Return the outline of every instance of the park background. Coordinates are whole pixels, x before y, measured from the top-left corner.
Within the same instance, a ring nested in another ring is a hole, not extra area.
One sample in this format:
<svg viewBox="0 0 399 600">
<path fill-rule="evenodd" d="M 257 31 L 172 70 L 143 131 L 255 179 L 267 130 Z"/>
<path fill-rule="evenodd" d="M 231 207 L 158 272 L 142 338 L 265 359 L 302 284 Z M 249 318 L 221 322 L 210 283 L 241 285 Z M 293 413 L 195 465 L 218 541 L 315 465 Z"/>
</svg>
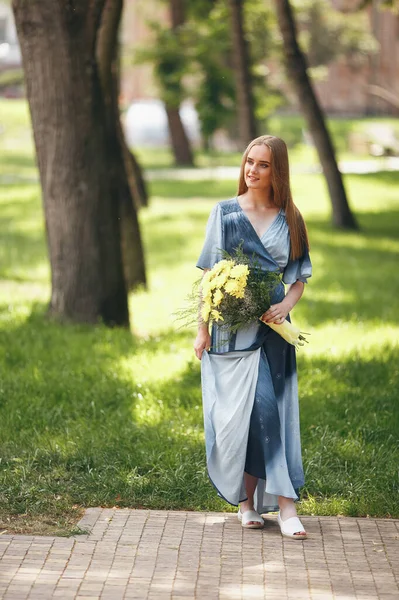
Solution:
<svg viewBox="0 0 399 600">
<path fill-rule="evenodd" d="M 312 67 L 308 69 L 336 149 L 353 223 L 336 227 L 329 193 L 294 82 L 284 75 L 284 50 L 274 7 L 279 2 L 204 2 L 125 2 L 118 47 L 119 109 L 128 135 L 128 119 L 133 119 L 130 146 L 143 174 L 149 204 L 142 189 L 132 191 L 144 250 L 146 288 L 142 268 L 134 272 L 128 299 L 130 327 L 109 327 L 54 308 L 47 314 L 52 291 L 51 272 L 42 199 L 49 204 L 51 194 L 38 172 L 28 104 L 24 96 L 16 40 L 9 26 L 10 4 L 4 4 L 2 36 L 11 31 L 11 40 L 0 39 L 3 59 L 9 51 L 10 65 L 2 61 L 0 112 L 1 191 L 0 202 L 0 528 L 7 531 L 69 534 L 86 506 L 108 506 L 208 510 L 228 510 L 206 478 L 199 363 L 193 356 L 194 329 L 181 328 L 172 314 L 181 307 L 197 275 L 194 265 L 201 249 L 207 216 L 215 202 L 235 195 L 238 168 L 247 130 L 283 136 L 289 146 L 294 197 L 308 224 L 314 274 L 292 316 L 295 322 L 311 334 L 310 344 L 298 352 L 302 443 L 306 482 L 300 507 L 301 514 L 398 517 L 398 402 L 399 382 L 398 269 L 399 177 L 397 160 L 398 116 L 397 14 L 382 2 L 293 2 L 301 46 Z M 229 10 L 240 8 L 253 99 L 239 97 L 236 61 L 231 61 L 233 30 L 229 30 Z M 175 121 L 182 105 L 190 106 L 186 140 L 175 130 L 175 146 L 159 139 L 157 147 L 148 143 L 149 133 L 135 126 L 141 119 L 148 124 L 149 109 L 159 129 Z M 49 145 L 48 132 L 62 136 L 55 117 L 41 113 L 40 147 Z M 55 202 L 47 227 L 59 226 L 58 234 L 63 236 L 69 213 Z M 38 56 L 46 31 L 23 43 L 26 63 Z M 73 168 L 73 150 L 52 163 L 54 172 Z M 172 22 L 175 7 L 186 7 L 183 23 Z M 76 126 L 72 110 L 63 128 L 73 131 Z M 29 77 L 41 72 L 41 62 L 29 65 Z M 40 13 L 37 2 L 32 1 L 29 19 Z M 50 86 L 41 92 L 61 102 Z M 159 103 L 167 108 L 160 124 Z M 54 72 L 54 87 L 60 90 L 61 82 Z M 13 8 L 23 22 L 17 1 Z M 22 21 L 22 35 L 30 34 Z M 249 112 L 241 103 L 252 102 Z M 63 85 L 70 86 L 66 72 Z M 145 105 L 147 113 L 136 112 Z"/>
</svg>

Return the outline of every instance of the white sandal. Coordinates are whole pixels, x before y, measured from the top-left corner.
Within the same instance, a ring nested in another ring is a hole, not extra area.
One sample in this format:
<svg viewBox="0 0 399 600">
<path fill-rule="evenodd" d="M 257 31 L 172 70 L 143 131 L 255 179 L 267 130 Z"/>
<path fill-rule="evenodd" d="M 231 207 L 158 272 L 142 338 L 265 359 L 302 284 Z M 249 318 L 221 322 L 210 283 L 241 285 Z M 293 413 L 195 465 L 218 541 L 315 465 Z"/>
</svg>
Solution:
<svg viewBox="0 0 399 600">
<path fill-rule="evenodd" d="M 307 534 L 300 534 L 301 531 L 306 531 L 303 525 L 298 517 L 292 517 L 287 519 L 283 521 L 281 517 L 279 512 L 277 516 L 277 519 L 282 535 L 289 538 L 294 539 L 302 540 L 307 538 Z"/>
<path fill-rule="evenodd" d="M 237 515 L 238 520 L 241 522 L 243 528 L 256 529 L 260 529 L 264 527 L 264 521 L 262 517 L 254 510 L 249 510 L 242 513 L 239 508 Z"/>
</svg>

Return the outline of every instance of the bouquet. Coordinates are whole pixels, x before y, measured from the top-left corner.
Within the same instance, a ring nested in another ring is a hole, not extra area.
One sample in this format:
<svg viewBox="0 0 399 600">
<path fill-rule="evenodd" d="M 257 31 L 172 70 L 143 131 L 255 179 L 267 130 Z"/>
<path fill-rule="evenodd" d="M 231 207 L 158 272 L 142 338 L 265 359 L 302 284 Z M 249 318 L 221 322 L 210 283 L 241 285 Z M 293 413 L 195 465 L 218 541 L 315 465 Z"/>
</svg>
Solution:
<svg viewBox="0 0 399 600">
<path fill-rule="evenodd" d="M 279 334 L 289 343 L 297 347 L 307 341 L 299 329 L 286 320 L 282 324 L 266 323 L 262 317 L 270 306 L 273 292 L 281 280 L 280 273 L 262 270 L 255 260 L 251 261 L 242 251 L 239 246 L 233 256 L 224 251 L 224 258 L 215 264 L 213 268 L 205 273 L 200 283 L 200 289 L 202 301 L 200 314 L 203 321 L 221 325 L 226 332 L 231 335 L 240 328 L 248 325 L 259 319 Z"/>
</svg>

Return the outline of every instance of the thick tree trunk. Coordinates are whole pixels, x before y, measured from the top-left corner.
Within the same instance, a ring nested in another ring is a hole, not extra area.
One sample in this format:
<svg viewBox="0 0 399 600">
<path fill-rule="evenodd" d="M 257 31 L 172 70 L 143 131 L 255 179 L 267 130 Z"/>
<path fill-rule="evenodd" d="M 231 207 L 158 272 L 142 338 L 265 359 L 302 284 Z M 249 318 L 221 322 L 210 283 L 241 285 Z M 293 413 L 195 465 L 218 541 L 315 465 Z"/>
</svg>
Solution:
<svg viewBox="0 0 399 600">
<path fill-rule="evenodd" d="M 86 322 L 104 321 L 108 324 L 128 326 L 129 322 L 126 288 L 123 273 L 117 203 L 112 201 L 106 148 L 106 134 L 104 128 L 105 109 L 94 58 L 95 39 L 102 8 L 102 0 L 82 0 L 74 5 L 58 0 L 13 0 L 13 6 L 24 66 L 26 83 L 41 181 L 51 268 L 52 286 L 50 312 L 57 317 Z"/>
<path fill-rule="evenodd" d="M 133 289 L 139 285 L 146 285 L 144 257 L 136 208 L 141 203 L 140 190 L 131 171 L 132 166 L 121 125 L 118 101 L 119 78 L 118 67 L 118 48 L 117 37 L 123 5 L 123 0 L 106 0 L 102 16 L 97 45 L 97 59 L 106 112 L 105 125 L 107 140 L 107 150 L 109 170 L 113 199 L 119 205 L 120 229 L 125 280 L 129 289 Z M 129 178 L 127 168 L 131 170 Z"/>
<path fill-rule="evenodd" d="M 194 159 L 189 140 L 179 113 L 179 106 L 175 106 L 166 101 L 165 104 L 172 147 L 176 164 L 183 166 L 194 166 Z M 169 0 L 171 26 L 172 30 L 176 30 L 185 23 L 185 19 L 184 0 Z"/>
<path fill-rule="evenodd" d="M 358 229 L 357 224 L 349 206 L 342 178 L 336 161 L 334 147 L 325 123 L 324 116 L 307 73 L 307 61 L 298 44 L 296 28 L 292 9 L 289 0 L 274 0 L 279 24 L 283 40 L 287 74 L 289 79 L 295 87 L 300 106 L 306 120 L 318 153 L 320 162 L 327 182 L 332 205 L 332 217 L 334 226 L 350 229 Z"/>
<path fill-rule="evenodd" d="M 257 137 L 257 128 L 254 110 L 254 100 L 252 90 L 252 79 L 250 69 L 250 55 L 248 46 L 245 36 L 243 21 L 243 0 L 229 0 L 231 26 L 233 49 L 233 58 L 237 103 L 238 120 L 240 143 L 243 148 L 253 139 Z"/>
</svg>

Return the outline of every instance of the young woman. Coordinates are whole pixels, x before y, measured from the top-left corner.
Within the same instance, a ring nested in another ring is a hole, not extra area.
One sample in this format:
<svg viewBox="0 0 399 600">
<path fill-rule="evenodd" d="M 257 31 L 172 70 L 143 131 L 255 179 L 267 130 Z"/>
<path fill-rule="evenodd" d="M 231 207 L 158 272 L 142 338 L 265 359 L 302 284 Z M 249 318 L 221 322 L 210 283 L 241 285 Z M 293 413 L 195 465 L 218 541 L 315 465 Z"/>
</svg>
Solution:
<svg viewBox="0 0 399 600">
<path fill-rule="evenodd" d="M 295 348 L 265 324 L 258 321 L 252 325 L 241 329 L 227 341 L 218 325 L 213 325 L 211 335 L 207 323 L 200 323 L 194 346 L 196 355 L 201 361 L 203 403 L 208 474 L 220 496 L 233 505 L 239 505 L 238 518 L 245 528 L 263 528 L 264 522 L 260 514 L 278 510 L 278 521 L 282 534 L 295 539 L 306 539 L 306 532 L 296 513 L 295 501 L 299 498 L 298 489 L 304 484 L 300 440 Z M 221 249 L 231 253 L 241 244 L 244 252 L 256 258 L 262 269 L 281 272 L 284 283 L 290 286 L 286 295 L 283 283 L 279 284 L 273 295 L 272 304 L 265 314 L 266 321 L 282 324 L 301 297 L 307 278 L 312 276 L 307 233 L 303 218 L 293 202 L 290 190 L 288 156 L 285 142 L 277 137 L 265 135 L 252 141 L 243 154 L 238 193 L 235 198 L 217 203 L 208 220 L 205 243 L 196 266 L 206 271 L 222 258 Z"/>
</svg>

